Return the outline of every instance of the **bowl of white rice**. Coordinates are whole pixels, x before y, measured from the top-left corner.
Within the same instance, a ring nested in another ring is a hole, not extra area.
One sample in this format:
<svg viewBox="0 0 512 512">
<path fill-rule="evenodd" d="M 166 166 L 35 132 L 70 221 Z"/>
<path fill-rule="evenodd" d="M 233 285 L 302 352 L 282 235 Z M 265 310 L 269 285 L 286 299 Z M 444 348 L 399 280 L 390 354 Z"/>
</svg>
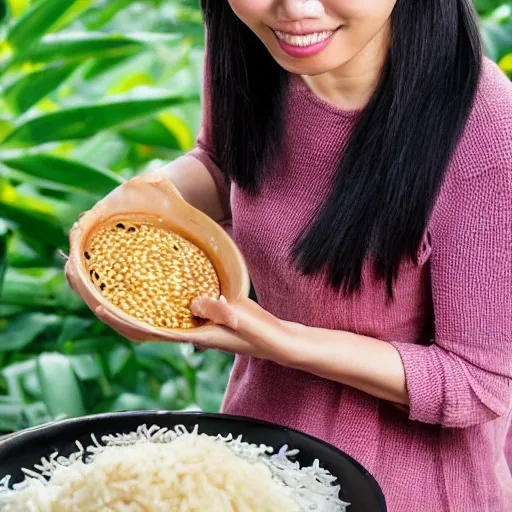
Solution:
<svg viewBox="0 0 512 512">
<path fill-rule="evenodd" d="M 354 459 L 327 443 L 292 429 L 247 418 L 196 412 L 136 411 L 97 415 L 59 421 L 20 432 L 0 443 L 0 512 L 200 512 L 387 512 L 382 490 L 373 477 Z"/>
</svg>

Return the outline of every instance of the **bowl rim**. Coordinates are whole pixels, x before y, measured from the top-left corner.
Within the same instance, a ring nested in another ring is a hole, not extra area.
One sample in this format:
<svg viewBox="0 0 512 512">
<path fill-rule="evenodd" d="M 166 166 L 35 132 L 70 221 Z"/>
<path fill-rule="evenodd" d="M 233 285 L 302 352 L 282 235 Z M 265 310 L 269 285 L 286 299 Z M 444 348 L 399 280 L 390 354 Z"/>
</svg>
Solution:
<svg viewBox="0 0 512 512">
<path fill-rule="evenodd" d="M 34 434 L 52 430 L 56 427 L 65 427 L 80 423 L 86 423 L 109 418 L 138 417 L 152 415 L 156 417 L 161 416 L 181 416 L 227 420 L 239 423 L 243 422 L 293 433 L 320 444 L 342 456 L 357 468 L 367 481 L 374 492 L 379 506 L 382 512 L 387 512 L 387 506 L 382 489 L 372 474 L 360 463 L 348 454 L 335 446 L 303 431 L 279 424 L 240 415 L 194 411 L 178 411 L 150 409 L 146 410 L 124 411 L 94 414 L 52 421 L 44 424 L 28 428 L 13 434 L 0 442 L 0 466 L 3 450 L 9 448 L 9 444 L 17 444 Z"/>
</svg>

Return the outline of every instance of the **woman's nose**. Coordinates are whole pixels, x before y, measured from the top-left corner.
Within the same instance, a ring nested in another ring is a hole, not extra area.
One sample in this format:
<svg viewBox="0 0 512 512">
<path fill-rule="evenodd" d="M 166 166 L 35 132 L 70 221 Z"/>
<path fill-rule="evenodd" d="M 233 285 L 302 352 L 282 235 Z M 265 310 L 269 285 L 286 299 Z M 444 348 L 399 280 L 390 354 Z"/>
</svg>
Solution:
<svg viewBox="0 0 512 512">
<path fill-rule="evenodd" d="M 281 9 L 281 17 L 287 20 L 294 21 L 298 21 L 305 18 L 320 18 L 325 14 L 325 10 L 321 0 L 282 0 L 280 5 Z"/>
</svg>

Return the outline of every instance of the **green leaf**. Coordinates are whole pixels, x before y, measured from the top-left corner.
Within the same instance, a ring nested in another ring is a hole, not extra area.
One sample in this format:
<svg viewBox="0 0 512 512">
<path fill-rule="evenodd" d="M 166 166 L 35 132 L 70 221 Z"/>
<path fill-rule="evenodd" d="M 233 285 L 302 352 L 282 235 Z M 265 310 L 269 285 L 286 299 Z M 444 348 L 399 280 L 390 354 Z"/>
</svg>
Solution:
<svg viewBox="0 0 512 512">
<path fill-rule="evenodd" d="M 102 169 L 81 163 L 77 161 L 42 153 L 35 154 L 27 154 L 14 158 L 6 158 L 1 161 L 6 165 L 12 168 L 44 181 L 49 182 L 57 183 L 73 189 L 80 190 L 87 193 L 97 194 L 102 196 L 107 194 L 119 185 L 124 181 L 120 176 L 106 169 Z"/>
<path fill-rule="evenodd" d="M 3 93 L 3 97 L 14 113 L 19 115 L 23 113 L 60 86 L 73 72 L 78 66 L 74 63 L 57 66 L 53 66 L 24 75 L 16 81 L 4 89 Z"/>
<path fill-rule="evenodd" d="M 118 57 L 104 58 L 99 58 L 89 63 L 84 66 L 85 68 L 83 72 L 83 78 L 88 81 L 92 80 L 110 72 L 117 66 L 125 62 L 133 57 L 132 53 Z"/>
<path fill-rule="evenodd" d="M 52 419 L 48 414 L 48 410 L 46 406 L 43 402 L 36 402 L 24 407 L 23 414 L 23 420 L 19 428 L 28 428 L 33 426 L 37 426 L 51 421 Z"/>
<path fill-rule="evenodd" d="M 59 246 L 66 241 L 66 237 L 59 219 L 56 215 L 55 209 L 53 205 L 42 198 L 32 197 L 19 193 L 17 189 L 11 185 L 6 181 L 0 180 L 0 216 L 8 219 L 14 222 L 23 229 L 24 233 L 36 239 L 55 246 Z"/>
<path fill-rule="evenodd" d="M 21 382 L 25 376 L 31 372 L 33 372 L 36 366 L 36 362 L 33 358 L 25 361 L 14 363 L 4 368 L 1 372 L 6 382 L 9 396 L 20 402 L 24 401 L 24 396 Z"/>
<path fill-rule="evenodd" d="M 478 12 L 483 13 L 488 12 L 498 7 L 503 3 L 503 0 L 474 0 L 474 3 L 476 8 Z"/>
<path fill-rule="evenodd" d="M 173 367 L 178 373 L 190 375 L 191 370 L 186 360 L 183 356 L 180 345 L 176 343 L 154 342 L 147 342 L 147 343 L 136 345 L 134 349 L 137 358 L 146 357 L 151 357 L 160 359 Z"/>
<path fill-rule="evenodd" d="M 486 20 L 482 22 L 481 31 L 486 53 L 491 59 L 497 62 L 509 53 L 512 49 L 512 16 L 505 23 L 499 23 L 493 20 Z"/>
<path fill-rule="evenodd" d="M 18 430 L 20 425 L 24 410 L 24 405 L 19 403 L 14 403 L 10 404 L 0 404 L 0 431 L 5 432 L 14 432 Z"/>
<path fill-rule="evenodd" d="M 8 241 L 11 235 L 10 231 L 6 225 L 0 224 L 0 298 L 1 296 L 4 279 L 5 273 L 7 266 Z"/>
<path fill-rule="evenodd" d="M 128 145 L 120 136 L 115 133 L 109 132 L 103 132 L 95 136 L 84 141 L 76 146 L 72 153 L 73 159 L 81 162 L 85 162 L 89 165 L 101 168 L 106 168 L 110 169 L 114 167 L 127 156 L 130 149 Z"/>
<path fill-rule="evenodd" d="M 23 388 L 27 394 L 28 394 L 34 399 L 38 400 L 42 399 L 42 392 L 38 377 L 37 375 L 36 368 L 34 368 L 34 371 L 28 373 L 22 378 L 22 382 Z"/>
<path fill-rule="evenodd" d="M 95 9 L 94 14 L 87 19 L 86 24 L 89 30 L 98 30 L 110 21 L 118 12 L 132 4 L 134 0 L 110 0 L 106 6 L 102 9 Z"/>
<path fill-rule="evenodd" d="M 92 58 L 108 59 L 113 58 L 119 58 L 124 56 L 133 55 L 146 49 L 148 44 L 159 42 L 164 42 L 171 45 L 176 45 L 181 41 L 181 37 L 170 34 L 135 34 L 125 35 L 119 34 L 65 32 L 57 34 L 51 34 L 44 37 L 39 44 L 26 50 L 16 53 L 11 66 L 25 62 L 36 64 L 59 61 L 81 61 Z"/>
<path fill-rule="evenodd" d="M 84 2 L 81 0 L 39 0 L 16 21 L 9 29 L 7 35 L 7 41 L 16 48 L 27 48 L 40 38 L 44 34 L 50 31 L 59 19 L 76 3 Z"/>
<path fill-rule="evenodd" d="M 5 319 L 16 315 L 24 311 L 25 309 L 24 307 L 20 306 L 4 304 L 0 304 L 0 318 Z"/>
<path fill-rule="evenodd" d="M 69 340 L 74 340 L 80 336 L 82 336 L 86 330 L 90 328 L 93 322 L 91 318 L 83 318 L 75 316 L 69 315 L 64 317 L 62 321 L 62 327 L 61 331 L 57 340 L 58 343 L 63 343 Z"/>
<path fill-rule="evenodd" d="M 37 360 L 37 371 L 43 395 L 43 400 L 47 407 L 50 414 L 54 418 L 61 415 L 68 417 L 77 417 L 85 415 L 85 411 L 78 381 L 71 364 L 67 357 L 57 353 L 46 353 L 40 355 Z"/>
<path fill-rule="evenodd" d="M 107 354 L 107 360 L 109 372 L 112 377 L 115 377 L 121 373 L 128 363 L 131 357 L 132 357 L 133 351 L 128 348 L 121 345 L 116 347 Z"/>
<path fill-rule="evenodd" d="M 74 0 L 73 4 L 70 8 L 66 10 L 65 14 L 52 26 L 52 31 L 59 31 L 66 27 L 76 19 L 94 3 L 98 0 Z"/>
<path fill-rule="evenodd" d="M 101 374 L 101 369 L 94 358 L 91 354 L 83 354 L 85 355 L 67 356 L 75 372 L 79 379 L 83 381 L 92 380 L 98 379 Z"/>
<path fill-rule="evenodd" d="M 16 231 L 12 237 L 9 243 L 8 256 L 8 260 L 11 266 L 16 267 L 31 267 L 44 265 L 48 263 L 48 259 L 44 253 L 35 249 L 34 247 L 28 244 L 19 231 Z"/>
<path fill-rule="evenodd" d="M 87 138 L 103 130 L 124 124 L 130 121 L 146 117 L 170 106 L 183 103 L 198 97 L 189 98 L 154 89 L 140 88 L 128 94 L 109 98 L 101 103 L 67 108 L 57 112 L 46 114 L 24 121 L 7 136 L 2 143 L 7 147 L 26 147 L 52 141 L 60 141 Z"/>
<path fill-rule="evenodd" d="M 100 337 L 80 339 L 72 341 L 67 341 L 62 344 L 61 347 L 62 352 L 66 354 L 72 354 L 76 355 L 83 354 L 88 354 L 96 352 L 112 350 L 112 349 L 120 344 L 120 338 L 112 336 L 100 336 Z"/>
<path fill-rule="evenodd" d="M 9 321 L 6 329 L 0 332 L 0 352 L 15 351 L 20 351 L 32 343 L 36 338 L 50 327 L 54 327 L 60 324 L 61 318 L 56 315 L 47 315 L 37 312 L 24 313 Z"/>
<path fill-rule="evenodd" d="M 6 18 L 8 14 L 8 10 L 6 0 L 0 0 L 0 23 L 3 23 Z"/>
<path fill-rule="evenodd" d="M 121 129 L 119 133 L 128 140 L 141 144 L 185 151 L 193 148 L 194 138 L 189 126 L 182 120 L 170 113 L 167 112 L 155 118 Z"/>
<path fill-rule="evenodd" d="M 157 402 L 146 397 L 132 393 L 124 393 L 117 397 L 113 402 L 108 409 L 114 412 L 131 411 L 140 410 L 159 409 Z"/>
<path fill-rule="evenodd" d="M 20 269 L 8 268 L 5 275 L 4 286 L 1 299 L 2 304 L 16 305 L 31 308 L 35 306 L 38 308 L 61 308 L 71 311 L 85 308 L 84 304 L 81 298 L 72 291 L 66 281 L 63 270 L 52 268 L 26 268 Z"/>
<path fill-rule="evenodd" d="M 180 391 L 177 383 L 175 379 L 171 379 L 166 382 L 161 386 L 159 396 L 159 401 L 161 405 L 165 408 L 170 410 L 174 410 L 179 407 L 179 403 Z"/>
<path fill-rule="evenodd" d="M 206 412 L 218 412 L 222 403 L 225 388 L 227 383 L 226 378 L 228 377 L 221 378 L 217 373 L 201 371 L 197 373 L 196 400 L 201 409 Z"/>
</svg>

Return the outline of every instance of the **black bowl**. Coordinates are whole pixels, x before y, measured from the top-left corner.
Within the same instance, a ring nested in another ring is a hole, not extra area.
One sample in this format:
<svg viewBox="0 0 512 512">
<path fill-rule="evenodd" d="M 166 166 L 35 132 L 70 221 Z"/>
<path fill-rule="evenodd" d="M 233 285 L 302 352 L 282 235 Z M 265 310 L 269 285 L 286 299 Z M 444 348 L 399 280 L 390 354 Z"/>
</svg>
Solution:
<svg viewBox="0 0 512 512">
<path fill-rule="evenodd" d="M 8 474 L 12 476 L 11 484 L 19 482 L 23 479 L 22 467 L 30 468 L 55 451 L 65 456 L 77 450 L 74 440 L 78 440 L 85 446 L 91 444 L 91 432 L 99 439 L 105 434 L 124 433 L 136 430 L 139 425 L 170 427 L 181 424 L 191 430 L 197 423 L 200 433 L 212 435 L 232 433 L 235 437 L 242 434 L 244 441 L 259 444 L 263 443 L 277 449 L 286 444 L 292 449 L 301 450 L 296 458 L 301 465 L 311 465 L 315 459 L 319 459 L 321 465 L 338 478 L 341 486 L 340 498 L 351 503 L 348 512 L 386 512 L 385 500 L 380 488 L 372 476 L 357 462 L 351 457 L 327 443 L 295 430 L 247 418 L 218 414 L 211 414 L 191 412 L 139 411 L 96 415 L 56 422 L 24 431 L 0 443 L 0 479 Z"/>
</svg>

